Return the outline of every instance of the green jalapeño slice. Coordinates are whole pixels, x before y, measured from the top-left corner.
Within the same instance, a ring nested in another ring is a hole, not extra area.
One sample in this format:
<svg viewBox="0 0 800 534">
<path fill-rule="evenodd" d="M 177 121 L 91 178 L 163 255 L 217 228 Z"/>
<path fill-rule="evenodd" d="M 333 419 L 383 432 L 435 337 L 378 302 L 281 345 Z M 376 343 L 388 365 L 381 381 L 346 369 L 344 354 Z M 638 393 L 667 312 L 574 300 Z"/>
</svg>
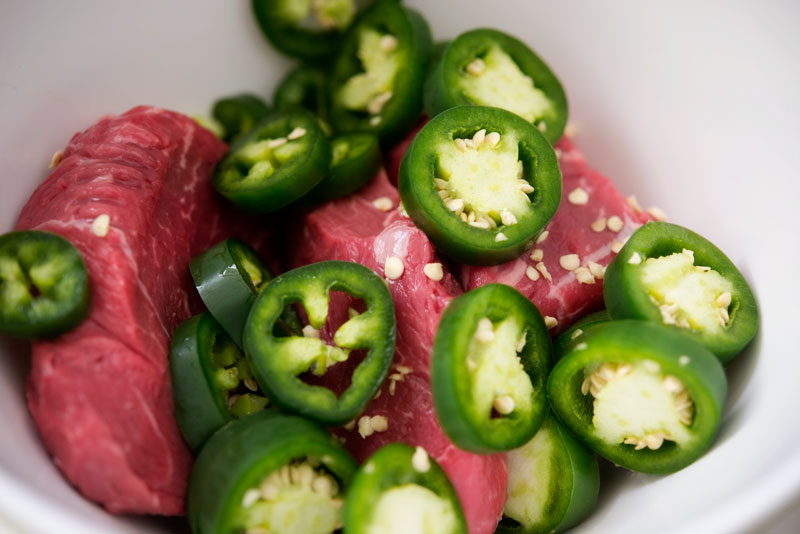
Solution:
<svg viewBox="0 0 800 534">
<path fill-rule="evenodd" d="M 218 191 L 241 209 L 252 214 L 264 214 L 285 207 L 305 194 L 320 182 L 328 171 L 331 157 L 330 145 L 315 116 L 303 110 L 273 112 L 231 146 L 228 155 L 218 164 L 211 181 Z"/>
<path fill-rule="evenodd" d="M 535 305 L 512 287 L 500 284 L 489 284 L 464 294 L 451 301 L 443 313 L 439 324 L 432 351 L 431 376 L 435 410 L 442 428 L 455 445 L 462 449 L 480 453 L 488 453 L 510 450 L 521 446 L 531 439 L 541 424 L 547 406 L 545 383 L 550 361 L 551 342 L 542 317 Z"/>
<path fill-rule="evenodd" d="M 287 110 L 302 108 L 316 114 L 323 120 L 327 119 L 328 114 L 327 91 L 327 77 L 323 69 L 313 66 L 301 65 L 289 72 L 276 88 L 273 100 L 275 108 L 281 110 Z"/>
<path fill-rule="evenodd" d="M 199 450 L 211 435 L 228 421 L 262 409 L 268 405 L 268 399 L 261 394 L 244 355 L 209 313 L 203 313 L 182 323 L 174 333 L 171 343 L 169 357 L 176 421 L 186 442 L 194 450 Z"/>
<path fill-rule="evenodd" d="M 363 132 L 340 135 L 332 139 L 332 160 L 328 175 L 302 200 L 315 204 L 354 193 L 375 176 L 381 166 L 381 153 L 378 139 L 374 134 Z"/>
<path fill-rule="evenodd" d="M 245 327 L 244 342 L 245 350 L 258 383 L 272 400 L 282 407 L 330 426 L 341 425 L 355 418 L 374 395 L 387 375 L 394 353 L 396 325 L 392 297 L 382 278 L 369 269 L 356 263 L 337 261 L 325 261 L 296 269 L 275 277 L 260 294 L 252 308 Z M 367 310 L 352 317 L 338 328 L 333 338 L 334 346 L 319 339 L 319 332 L 326 324 L 331 291 L 340 291 L 363 301 Z M 334 364 L 347 360 L 353 350 L 366 350 L 366 355 L 352 373 L 350 386 L 339 396 L 326 387 L 306 383 L 299 376 L 309 371 L 320 377 Z M 274 332 L 276 322 L 286 307 L 301 302 L 310 322 L 303 330 L 303 336 L 277 337 Z"/>
<path fill-rule="evenodd" d="M 554 413 L 577 437 L 596 452 L 616 464 L 631 470 L 654 474 L 674 472 L 690 464 L 709 449 L 718 430 L 727 387 L 724 371 L 715 355 L 688 336 L 659 324 L 640 320 L 616 320 L 594 325 L 570 343 L 548 377 L 547 392 Z"/>
<path fill-rule="evenodd" d="M 753 339 L 758 327 L 758 308 L 750 287 L 740 272 L 724 253 L 703 237 L 683 227 L 663 222 L 651 222 L 636 230 L 621 251 L 609 265 L 604 278 L 604 296 L 607 308 L 612 318 L 641 318 L 668 325 L 690 335 L 717 355 L 723 364 L 727 364 Z"/>
<path fill-rule="evenodd" d="M 567 100 L 559 80 L 542 60 L 522 42 L 504 33 L 490 29 L 476 29 L 460 35 L 446 47 L 439 61 L 428 77 L 425 88 L 425 105 L 428 115 L 433 116 L 446 109 L 461 105 L 480 105 L 498 107 L 513 112 L 539 128 L 553 144 L 561 137 L 567 121 Z"/>
<path fill-rule="evenodd" d="M 468 530 L 459 499 L 448 477 L 435 460 L 421 447 L 414 447 L 399 442 L 386 445 L 373 454 L 361 467 L 355 475 L 345 503 L 344 521 L 345 531 L 349 534 L 406 534 L 410 533 L 441 534 L 466 534 Z"/>
<path fill-rule="evenodd" d="M 212 117 L 221 124 L 224 129 L 223 139 L 229 143 L 233 142 L 241 136 L 249 131 L 265 116 L 269 113 L 269 107 L 258 97 L 251 94 L 240 94 L 234 96 L 222 98 L 215 102 L 212 109 Z"/>
<path fill-rule="evenodd" d="M 200 453 L 190 476 L 187 498 L 187 515 L 194 533 L 240 534 L 245 533 L 330 534 L 341 529 L 344 498 L 357 467 L 355 460 L 323 429 L 304 419 L 262 411 L 229 423 L 212 436 Z"/>
<path fill-rule="evenodd" d="M 413 128 L 422 110 L 422 89 L 432 43 L 431 34 L 427 24 L 417 12 L 403 7 L 397 0 L 378 0 L 361 13 L 345 37 L 344 43 L 334 60 L 329 87 L 331 104 L 330 122 L 340 132 L 365 131 L 376 133 L 384 144 L 399 140 Z"/>
<path fill-rule="evenodd" d="M 600 485 L 599 467 L 594 453 L 577 440 L 555 417 L 548 413 L 536 435 L 522 447 L 507 453 L 508 467 L 508 498 L 504 507 L 504 515 L 495 534 L 553 534 L 562 532 L 577 524 L 586 517 L 596 504 Z"/>
<path fill-rule="evenodd" d="M 288 55 L 307 61 L 322 61 L 333 55 L 340 45 L 343 32 L 347 29 L 356 14 L 357 8 L 355 0 L 252 0 L 252 7 L 258 24 L 266 38 L 278 49 Z"/>
<path fill-rule="evenodd" d="M 414 221 L 428 236 L 437 248 L 462 263 L 488 265 L 506 262 L 519 256 L 532 245 L 537 235 L 556 212 L 561 198 L 561 174 L 553 148 L 537 128 L 513 113 L 501 109 L 478 106 L 462 106 L 444 111 L 435 117 L 422 128 L 408 148 L 401 162 L 399 174 L 399 191 L 406 210 Z"/>
<path fill-rule="evenodd" d="M 82 322 L 88 313 L 90 303 L 88 274 L 83 260 L 79 252 L 70 242 L 58 235 L 48 232 L 28 230 L 8 233 L 0 236 L 0 331 L 15 337 L 35 339 L 53 337 L 72 329 Z"/>
</svg>

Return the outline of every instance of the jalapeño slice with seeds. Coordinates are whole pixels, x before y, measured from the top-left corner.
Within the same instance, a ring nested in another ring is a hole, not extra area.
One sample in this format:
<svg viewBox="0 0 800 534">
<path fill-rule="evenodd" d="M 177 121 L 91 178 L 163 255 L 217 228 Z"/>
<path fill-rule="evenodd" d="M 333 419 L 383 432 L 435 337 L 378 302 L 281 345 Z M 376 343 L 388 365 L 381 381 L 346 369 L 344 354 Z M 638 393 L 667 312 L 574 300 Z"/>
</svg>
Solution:
<svg viewBox="0 0 800 534">
<path fill-rule="evenodd" d="M 446 47 L 439 61 L 427 79 L 425 87 L 425 107 L 429 116 L 434 116 L 445 109 L 462 105 L 480 105 L 498 107 L 513 112 L 538 127 L 553 144 L 561 137 L 567 121 L 567 100 L 559 80 L 542 60 L 522 42 L 511 36 L 496 30 L 488 29 L 476 29 L 460 35 Z"/>
<path fill-rule="evenodd" d="M 258 97 L 251 94 L 240 94 L 233 96 L 222 98 L 215 102 L 212 109 L 212 117 L 221 124 L 224 130 L 223 140 L 230 143 L 249 131 L 265 116 L 269 113 L 269 107 Z"/>
<path fill-rule="evenodd" d="M 543 319 L 535 305 L 512 287 L 500 284 L 488 284 L 458 297 L 451 302 L 442 314 L 432 350 L 431 377 L 434 405 L 440 425 L 455 445 L 462 449 L 480 453 L 506 451 L 522 446 L 535 434 L 546 412 L 545 381 L 550 362 L 551 342 Z"/>
<path fill-rule="evenodd" d="M 396 325 L 392 298 L 384 280 L 371 270 L 359 264 L 341 261 L 326 261 L 298 268 L 278 276 L 266 286 L 254 303 L 245 326 L 244 343 L 246 353 L 258 383 L 274 402 L 284 408 L 329 426 L 341 425 L 355 418 L 374 395 L 387 375 L 394 353 Z M 326 344 L 317 334 L 326 324 L 331 291 L 340 291 L 363 301 L 367 310 L 352 317 L 338 328 L 333 338 L 334 345 Z M 310 371 L 318 376 L 323 376 L 329 367 L 347 359 L 354 350 L 366 350 L 364 358 L 353 370 L 349 387 L 339 397 L 327 387 L 305 383 L 300 375 Z M 303 336 L 277 337 L 274 332 L 276 322 L 287 307 L 300 302 L 307 313 L 310 328 L 303 328 Z"/>
<path fill-rule="evenodd" d="M 377 0 L 360 14 L 346 35 L 343 44 L 334 60 L 329 84 L 330 122 L 340 132 L 365 131 L 375 133 L 384 145 L 399 140 L 414 128 L 422 109 L 422 88 L 432 45 L 430 29 L 422 17 L 415 11 L 404 7 L 395 0 Z"/>
<path fill-rule="evenodd" d="M 645 319 L 676 328 L 689 335 L 715 353 L 723 364 L 727 364 L 753 339 L 758 327 L 758 307 L 749 285 L 737 268 L 723 252 L 703 237 L 681 226 L 662 222 L 650 222 L 635 231 L 620 252 L 608 266 L 604 279 L 604 300 L 612 318 L 634 318 Z"/>
<path fill-rule="evenodd" d="M 421 447 L 414 447 L 397 442 L 386 445 L 373 454 L 358 470 L 353 480 L 345 502 L 344 521 L 345 531 L 349 534 L 405 534 L 411 532 L 466 534 L 468 530 L 459 498 L 448 477 L 436 461 Z"/>
<path fill-rule="evenodd" d="M 277 49 L 286 54 L 307 61 L 322 61 L 334 54 L 339 47 L 343 33 L 348 27 L 356 14 L 357 8 L 355 0 L 252 0 L 252 8 L 257 22 L 264 35 Z"/>
<path fill-rule="evenodd" d="M 519 256 L 534 243 L 534 239 L 555 213 L 561 198 L 561 174 L 553 148 L 539 130 L 518 116 L 502 109 L 478 106 L 462 106 L 442 112 L 425 125 L 411 143 L 402 160 L 399 173 L 399 190 L 404 205 L 409 215 L 439 249 L 458 261 L 472 265 L 488 265 L 506 262 Z"/>
<path fill-rule="evenodd" d="M 688 336 L 659 324 L 640 320 L 614 320 L 593 326 L 570 343 L 549 376 L 547 386 L 548 397 L 554 413 L 583 443 L 613 463 L 631 470 L 654 474 L 674 472 L 692 463 L 709 449 L 718 430 L 727 388 L 726 378 L 720 362 L 711 352 Z"/>
<path fill-rule="evenodd" d="M 302 200 L 315 204 L 354 193 L 374 177 L 380 168 L 381 162 L 380 146 L 377 138 L 374 134 L 363 132 L 340 135 L 332 139 L 332 160 L 328 175 Z"/>
<path fill-rule="evenodd" d="M 257 295 L 274 276 L 254 249 L 239 239 L 229 238 L 208 249 L 190 261 L 190 271 L 202 300 L 211 313 L 237 345 L 241 347 L 244 326 L 251 307 Z"/>
<path fill-rule="evenodd" d="M 174 333 L 170 346 L 169 359 L 175 414 L 178 426 L 184 439 L 193 450 L 199 450 L 211 435 L 228 421 L 262 409 L 268 405 L 268 399 L 260 393 L 244 355 L 209 313 L 203 313 L 183 322 Z"/>
<path fill-rule="evenodd" d="M 229 423 L 212 436 L 199 454 L 190 477 L 187 496 L 187 515 L 194 533 L 236 534 L 254 532 L 273 532 L 307 534 L 329 534 L 341 528 L 344 498 L 357 467 L 355 460 L 325 430 L 302 418 L 261 411 Z"/>
<path fill-rule="evenodd" d="M 8 233 L 0 236 L 0 331 L 15 337 L 37 339 L 54 337 L 74 328 L 84 320 L 89 311 L 90 295 L 88 276 L 82 256 L 70 242 L 58 235 L 48 232 L 29 230 Z"/>
<path fill-rule="evenodd" d="M 599 467 L 595 455 L 571 434 L 549 411 L 534 438 L 520 448 L 507 452 L 508 468 L 508 498 L 504 507 L 504 515 L 497 528 L 496 534 L 555 534 L 562 532 L 579 523 L 589 514 L 596 504 L 600 485 Z"/>
<path fill-rule="evenodd" d="M 287 206 L 305 194 L 320 182 L 327 172 L 331 157 L 330 145 L 315 116 L 303 110 L 273 112 L 231 146 L 228 154 L 218 165 L 212 178 L 213 185 L 220 193 L 244 211 L 253 214 L 264 214 Z"/>
</svg>

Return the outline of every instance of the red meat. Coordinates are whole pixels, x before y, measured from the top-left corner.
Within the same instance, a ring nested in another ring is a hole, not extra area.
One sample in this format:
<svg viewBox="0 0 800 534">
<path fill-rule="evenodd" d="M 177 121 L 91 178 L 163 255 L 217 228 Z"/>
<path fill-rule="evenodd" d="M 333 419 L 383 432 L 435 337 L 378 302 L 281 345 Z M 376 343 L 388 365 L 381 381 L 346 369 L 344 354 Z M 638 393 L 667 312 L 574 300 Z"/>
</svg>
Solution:
<svg viewBox="0 0 800 534">
<path fill-rule="evenodd" d="M 632 208 L 608 178 L 587 165 L 582 155 L 568 138 L 564 137 L 555 145 L 563 177 L 563 193 L 560 206 L 552 221 L 545 227 L 548 234 L 545 240 L 533 247 L 542 251 L 542 261 L 552 282 L 537 270 L 538 280 L 534 281 L 525 272 L 538 263 L 528 254 L 501 265 L 488 267 L 463 265 L 460 272 L 462 284 L 468 290 L 490 283 L 498 282 L 513 286 L 535 303 L 543 315 L 554 317 L 558 322 L 552 333 L 559 333 L 580 317 L 603 308 L 602 279 L 592 278 L 592 283 L 580 283 L 574 272 L 566 270 L 559 264 L 561 256 L 571 254 L 579 255 L 581 266 L 587 266 L 590 261 L 605 267 L 616 254 L 611 250 L 614 243 L 623 243 L 634 230 L 650 218 L 646 215 Z M 607 228 L 599 232 L 592 229 L 591 224 L 601 218 L 609 219 L 614 215 L 623 221 L 622 230 L 614 231 Z M 583 189 L 589 195 L 586 204 L 575 204 L 569 200 L 569 194 L 577 188 Z"/>
<path fill-rule="evenodd" d="M 183 513 L 185 488 L 192 458 L 179 433 L 174 419 L 167 355 L 170 336 L 178 324 L 198 310 L 198 302 L 187 266 L 190 257 L 234 232 L 229 214 L 210 186 L 209 174 L 227 147 L 188 117 L 160 109 L 137 107 L 120 116 L 107 117 L 72 139 L 60 164 L 24 206 L 17 227 L 53 231 L 69 239 L 83 255 L 88 269 L 92 298 L 89 316 L 78 328 L 54 340 L 33 344 L 32 367 L 27 386 L 29 406 L 45 445 L 64 474 L 87 497 L 104 505 L 109 511 L 173 515 Z M 110 228 L 104 237 L 94 234 L 91 223 L 102 213 L 110 216 Z"/>
<path fill-rule="evenodd" d="M 384 159 L 386 163 L 386 171 L 390 182 L 396 186 L 398 182 L 399 169 L 401 162 L 406 150 L 413 140 L 416 135 L 427 122 L 427 117 L 423 117 L 411 132 L 400 142 L 384 153 Z"/>
<path fill-rule="evenodd" d="M 371 183 L 357 194 L 330 203 L 305 216 L 293 256 L 295 266 L 331 259 L 356 261 L 382 274 L 387 256 L 396 256 L 402 259 L 405 267 L 401 278 L 387 281 L 394 299 L 397 322 L 397 343 L 393 371 L 400 365 L 413 369 L 400 380 L 387 380 L 377 398 L 372 401 L 364 412 L 366 416 L 384 415 L 388 420 L 388 430 L 362 438 L 357 428 L 341 434 L 347 439 L 345 445 L 360 462 L 386 443 L 400 441 L 425 448 L 444 468 L 458 491 L 472 534 L 492 533 L 501 517 L 506 495 L 507 476 L 505 455 L 475 455 L 456 448 L 447 438 L 438 424 L 433 407 L 429 375 L 430 352 L 441 312 L 450 300 L 461 292 L 456 280 L 447 271 L 441 281 L 435 282 L 424 276 L 423 267 L 428 263 L 439 261 L 433 248 L 425 235 L 395 209 L 381 213 L 371 202 L 380 197 L 388 197 L 396 207 L 399 194 L 388 182 L 385 172 L 381 172 Z M 341 323 L 346 313 L 347 301 L 332 299 L 331 309 L 334 325 Z"/>
</svg>

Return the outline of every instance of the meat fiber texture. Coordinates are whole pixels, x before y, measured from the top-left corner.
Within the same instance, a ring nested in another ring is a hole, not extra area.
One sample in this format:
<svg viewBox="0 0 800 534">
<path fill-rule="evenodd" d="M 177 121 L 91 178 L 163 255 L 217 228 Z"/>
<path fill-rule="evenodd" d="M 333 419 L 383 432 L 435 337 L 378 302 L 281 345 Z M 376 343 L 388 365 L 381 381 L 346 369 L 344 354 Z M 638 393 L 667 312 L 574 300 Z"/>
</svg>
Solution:
<svg viewBox="0 0 800 534">
<path fill-rule="evenodd" d="M 88 318 L 76 329 L 56 339 L 33 343 L 32 367 L 27 386 L 28 405 L 44 443 L 63 473 L 83 494 L 115 513 L 181 514 L 192 457 L 182 439 L 174 418 L 167 354 L 171 335 L 179 323 L 201 309 L 188 269 L 189 258 L 234 233 L 257 247 L 264 245 L 233 226 L 241 219 L 232 215 L 210 186 L 209 174 L 227 148 L 209 132 L 184 115 L 155 108 L 137 107 L 122 115 L 106 117 L 71 140 L 60 163 L 22 209 L 17 228 L 56 232 L 71 241 L 80 251 L 88 269 L 92 301 Z M 111 217 L 107 235 L 93 233 L 92 223 L 101 213 Z"/>
<path fill-rule="evenodd" d="M 422 447 L 441 464 L 453 483 L 461 499 L 471 534 L 491 534 L 501 517 L 507 491 L 506 455 L 476 455 L 456 448 L 443 433 L 435 415 L 430 384 L 430 353 L 441 313 L 450 300 L 461 293 L 458 283 L 448 271 L 440 282 L 431 281 L 423 272 L 425 264 L 440 261 L 425 234 L 395 208 L 385 213 L 373 207 L 373 200 L 388 196 L 394 206 L 398 205 L 398 194 L 382 170 L 370 184 L 354 195 L 331 202 L 305 216 L 293 255 L 293 264 L 298 265 L 333 259 L 359 262 L 383 276 L 386 257 L 400 257 L 405 265 L 401 278 L 387 281 L 394 300 L 397 322 L 397 342 L 392 372 L 376 397 L 370 402 L 362 416 L 384 415 L 388 421 L 388 430 L 361 437 L 357 423 L 351 431 L 340 430 L 347 448 L 359 461 L 363 461 L 384 444 L 399 441 Z M 348 301 L 340 296 L 331 299 L 327 336 L 346 318 Z M 326 376 L 326 380 L 340 380 L 335 365 Z"/>
<path fill-rule="evenodd" d="M 555 146 L 563 178 L 563 193 L 558 211 L 545 229 L 547 233 L 543 241 L 537 243 L 531 252 L 507 263 L 495 266 L 462 266 L 460 273 L 462 284 L 468 290 L 491 283 L 502 283 L 512 286 L 534 302 L 543 315 L 556 318 L 557 324 L 550 333 L 558 334 L 580 317 L 603 308 L 602 271 L 588 283 L 579 282 L 575 272 L 562 268 L 560 258 L 565 255 L 577 253 L 582 267 L 587 267 L 590 260 L 605 268 L 615 255 L 611 247 L 623 244 L 634 230 L 651 218 L 623 196 L 609 179 L 589 166 L 572 141 L 564 137 Z M 591 228 L 592 223 L 602 218 L 619 217 L 624 225 L 617 232 L 606 227 L 598 232 Z M 570 193 L 579 188 L 588 193 L 588 201 L 584 204 L 570 202 Z M 534 268 L 536 281 L 527 275 L 528 267 Z M 537 250 L 541 251 L 542 259 L 531 258 Z M 546 269 L 547 277 L 543 272 L 540 262 Z"/>
</svg>

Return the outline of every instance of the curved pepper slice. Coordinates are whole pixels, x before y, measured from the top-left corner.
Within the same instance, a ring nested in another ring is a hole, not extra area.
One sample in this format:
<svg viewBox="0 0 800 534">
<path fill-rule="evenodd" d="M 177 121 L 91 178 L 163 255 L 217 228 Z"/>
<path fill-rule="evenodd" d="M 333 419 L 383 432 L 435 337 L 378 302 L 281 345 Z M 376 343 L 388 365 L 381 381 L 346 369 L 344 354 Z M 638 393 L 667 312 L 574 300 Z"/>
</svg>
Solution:
<svg viewBox="0 0 800 534">
<path fill-rule="evenodd" d="M 357 468 L 355 460 L 339 446 L 335 439 L 322 429 L 304 419 L 262 411 L 231 422 L 211 437 L 200 453 L 191 474 L 187 498 L 187 515 L 194 533 L 232 534 L 247 532 L 264 532 L 331 533 L 341 527 L 343 497 Z"/>
<path fill-rule="evenodd" d="M 53 337 L 72 329 L 83 321 L 89 310 L 90 294 L 87 270 L 79 252 L 70 242 L 56 234 L 33 230 L 23 230 L 0 235 L 0 331 L 15 337 L 36 339 Z"/>
<path fill-rule="evenodd" d="M 218 191 L 241 209 L 252 214 L 263 214 L 283 208 L 308 192 L 322 180 L 328 170 L 331 157 L 330 145 L 315 116 L 303 110 L 273 112 L 231 146 L 228 155 L 218 164 L 211 181 Z"/>
<path fill-rule="evenodd" d="M 683 227 L 663 222 L 650 222 L 635 231 L 617 256 L 607 268 L 604 280 L 604 300 L 612 318 L 640 318 L 671 326 L 689 335 L 715 353 L 723 364 L 727 364 L 753 339 L 758 327 L 758 308 L 750 287 L 740 272 L 724 253 L 703 237 Z"/>
<path fill-rule="evenodd" d="M 380 145 L 376 136 L 369 133 L 350 133 L 333 138 L 331 142 L 332 150 L 332 159 L 330 169 L 327 175 L 303 200 L 312 203 L 319 203 L 354 193 L 376 175 L 381 165 Z"/>
<path fill-rule="evenodd" d="M 480 105 L 498 107 L 515 113 L 538 127 L 553 144 L 562 136 L 567 119 L 567 100 L 560 82 L 547 65 L 526 45 L 512 36 L 493 29 L 476 29 L 460 35 L 447 46 L 436 66 L 428 77 L 425 86 L 425 107 L 429 116 L 434 116 L 445 109 L 462 105 Z"/>
<path fill-rule="evenodd" d="M 458 448 L 480 453 L 487 453 L 510 450 L 521 446 L 531 439 L 541 424 L 547 408 L 545 382 L 550 360 L 551 342 L 543 319 L 534 304 L 510 286 L 499 284 L 490 284 L 464 294 L 451 301 L 442 315 L 433 345 L 431 368 L 432 389 L 437 417 L 446 434 Z"/>
<path fill-rule="evenodd" d="M 353 419 L 374 395 L 387 375 L 394 354 L 396 323 L 391 295 L 382 278 L 363 265 L 339 261 L 326 261 L 302 267 L 283 274 L 271 281 L 258 297 L 252 308 L 245 327 L 244 342 L 246 353 L 258 383 L 273 401 L 284 408 L 331 426 L 341 425 Z M 365 357 L 353 371 L 349 387 L 338 397 L 328 388 L 307 384 L 299 376 L 309 371 L 322 376 L 330 366 L 347 359 L 353 350 L 367 350 Z M 319 339 L 318 331 L 326 325 L 331 291 L 341 291 L 364 302 L 367 310 L 352 317 L 339 328 L 333 337 L 334 347 Z M 277 337 L 273 332 L 276 322 L 286 307 L 295 303 L 302 303 L 310 324 L 302 330 L 306 336 Z"/>
<path fill-rule="evenodd" d="M 235 238 L 229 238 L 208 249 L 190 261 L 190 271 L 202 300 L 211 313 L 237 345 L 241 347 L 244 325 L 252 305 L 257 295 L 274 275 L 250 246 Z"/>
<path fill-rule="evenodd" d="M 231 420 L 264 408 L 268 403 L 268 399 L 259 393 L 257 385 L 250 372 L 248 364 L 243 354 L 209 313 L 204 313 L 191 318 L 179 325 L 172 338 L 169 356 L 171 379 L 176 419 L 182 435 L 193 450 L 198 450 L 215 431 Z"/>
<path fill-rule="evenodd" d="M 275 108 L 281 110 L 288 110 L 302 108 L 314 113 L 324 120 L 328 116 L 327 88 L 327 77 L 324 71 L 320 68 L 305 65 L 301 65 L 289 72 L 278 85 L 275 91 L 273 99 Z"/>
<path fill-rule="evenodd" d="M 462 106 L 444 111 L 435 117 L 422 128 L 406 151 L 400 166 L 399 189 L 403 203 L 409 215 L 439 249 L 462 263 L 489 265 L 507 261 L 519 256 L 534 243 L 534 239 L 556 212 L 561 198 L 561 175 L 554 149 L 540 131 L 518 116 L 502 109 L 476 106 Z"/>
<path fill-rule="evenodd" d="M 595 506 L 599 491 L 600 481 L 599 468 L 595 455 L 581 443 L 548 412 L 543 423 L 533 439 L 522 447 L 507 453 L 509 473 L 508 490 L 509 496 L 504 509 L 504 516 L 497 528 L 496 534 L 555 534 L 568 529 L 582 521 Z"/>
<path fill-rule="evenodd" d="M 269 113 L 269 107 L 258 97 L 251 94 L 241 94 L 216 100 L 212 108 L 212 117 L 223 126 L 224 130 L 223 140 L 230 143 L 249 131 L 264 117 Z"/>
<path fill-rule="evenodd" d="M 571 342 L 562 358 L 551 371 L 547 386 L 548 396 L 554 413 L 577 437 L 596 452 L 619 466 L 646 473 L 670 473 L 689 465 L 709 449 L 717 432 L 727 389 L 725 374 L 719 361 L 710 351 L 689 337 L 664 326 L 641 320 L 619 320 L 596 325 Z"/>
<path fill-rule="evenodd" d="M 360 14 L 346 35 L 343 44 L 334 60 L 328 90 L 331 103 L 330 122 L 340 132 L 365 131 L 375 133 L 384 144 L 399 140 L 413 128 L 422 110 L 422 87 L 432 45 L 430 29 L 422 17 L 415 11 L 404 7 L 395 0 L 377 0 Z"/>
<path fill-rule="evenodd" d="M 388 534 L 404 534 L 410 532 L 424 532 L 448 534 L 466 534 L 468 530 L 459 499 L 447 476 L 435 460 L 421 447 L 413 447 L 397 442 L 386 445 L 373 454 L 361 467 L 355 475 L 346 500 L 344 516 L 345 531 L 349 534 L 365 534 L 377 532 Z"/>
<path fill-rule="evenodd" d="M 347 29 L 356 13 L 356 0 L 252 0 L 252 7 L 258 24 L 266 38 L 278 49 L 288 55 L 307 61 L 321 61 L 334 54 L 339 47 L 343 32 Z"/>
</svg>

